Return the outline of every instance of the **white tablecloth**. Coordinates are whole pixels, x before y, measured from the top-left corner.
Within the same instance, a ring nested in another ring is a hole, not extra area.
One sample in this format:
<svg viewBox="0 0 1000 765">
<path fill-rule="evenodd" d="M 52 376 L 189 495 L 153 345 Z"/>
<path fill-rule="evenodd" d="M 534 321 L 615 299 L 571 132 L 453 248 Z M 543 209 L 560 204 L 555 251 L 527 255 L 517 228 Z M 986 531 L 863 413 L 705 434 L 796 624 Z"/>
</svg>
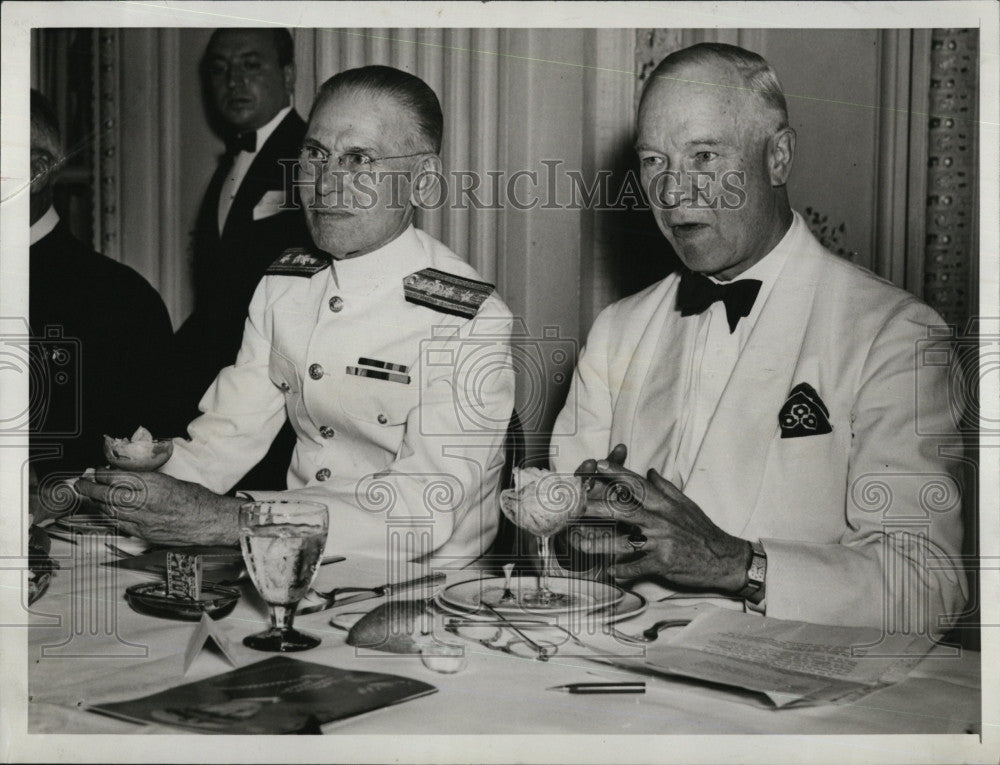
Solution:
<svg viewBox="0 0 1000 765">
<path fill-rule="evenodd" d="M 577 656 L 558 655 L 547 663 L 518 658 L 470 644 L 468 667 L 456 675 L 442 675 L 425 668 L 418 657 L 367 652 L 363 657 L 345 643 L 345 634 L 327 625 L 331 611 L 297 618 L 295 626 L 322 637 L 322 646 L 294 657 L 345 668 L 396 673 L 429 682 L 439 689 L 438 693 L 367 715 L 331 724 L 323 732 L 361 734 L 461 734 L 550 733 L 618 734 L 841 733 L 978 733 L 980 721 L 980 654 L 966 651 L 956 658 L 937 648 L 901 684 L 870 694 L 854 704 L 775 710 L 759 697 L 677 679 L 648 676 L 645 695 L 574 695 L 544 690 L 564 683 L 636 678 Z M 150 577 L 95 565 L 102 560 L 115 558 L 98 545 L 83 549 L 56 541 L 52 551 L 63 563 L 48 592 L 34 607 L 29 637 L 29 733 L 167 733 L 175 730 L 119 721 L 85 711 L 88 705 L 137 697 L 231 669 L 218 653 L 203 651 L 184 675 L 182 653 L 197 624 L 156 618 L 133 612 L 122 598 L 126 587 Z M 265 607 L 248 584 L 235 612 L 216 623 L 230 638 L 238 658 L 247 662 L 270 657 L 241 646 L 242 637 L 262 629 L 266 621 Z M 347 561 L 323 568 L 316 587 L 379 584 L 387 579 L 383 564 L 352 555 Z M 669 604 L 652 604 L 647 612 L 621 628 L 635 634 L 669 612 Z M 449 571 L 449 582 L 472 578 L 477 572 Z M 368 610 L 380 601 L 372 601 L 342 610 Z"/>
</svg>

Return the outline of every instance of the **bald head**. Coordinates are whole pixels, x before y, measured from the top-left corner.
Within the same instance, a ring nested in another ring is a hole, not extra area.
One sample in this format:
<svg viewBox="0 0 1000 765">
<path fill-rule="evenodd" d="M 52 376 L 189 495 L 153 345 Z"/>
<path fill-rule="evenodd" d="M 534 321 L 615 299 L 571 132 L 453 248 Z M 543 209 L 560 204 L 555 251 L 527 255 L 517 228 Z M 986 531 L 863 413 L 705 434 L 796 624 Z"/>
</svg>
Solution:
<svg viewBox="0 0 1000 765">
<path fill-rule="evenodd" d="M 732 103 L 740 102 L 745 110 L 744 116 L 752 116 L 761 130 L 768 133 L 774 133 L 788 126 L 787 108 L 784 94 L 776 73 L 767 61 L 757 54 L 736 46 L 719 43 L 701 43 L 675 52 L 663 59 L 649 77 L 640 100 L 640 111 L 651 92 L 671 82 L 698 88 L 714 88 L 721 96 L 730 95 Z"/>
</svg>

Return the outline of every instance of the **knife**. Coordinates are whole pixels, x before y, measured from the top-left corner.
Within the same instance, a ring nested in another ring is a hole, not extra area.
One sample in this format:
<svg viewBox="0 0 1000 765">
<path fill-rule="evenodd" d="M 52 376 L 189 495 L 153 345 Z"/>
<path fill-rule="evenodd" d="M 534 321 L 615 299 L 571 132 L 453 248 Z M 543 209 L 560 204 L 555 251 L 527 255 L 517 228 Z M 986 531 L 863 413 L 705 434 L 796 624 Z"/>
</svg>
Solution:
<svg viewBox="0 0 1000 765">
<path fill-rule="evenodd" d="M 388 583 L 374 588 L 359 588 L 351 587 L 337 588 L 330 592 L 328 597 L 321 603 L 300 608 L 296 615 L 304 615 L 324 611 L 332 608 L 387 596 L 429 584 L 437 585 L 445 580 L 445 572 L 437 572 L 432 574 L 397 583 Z M 356 593 L 344 597 L 339 597 L 346 592 Z"/>
</svg>

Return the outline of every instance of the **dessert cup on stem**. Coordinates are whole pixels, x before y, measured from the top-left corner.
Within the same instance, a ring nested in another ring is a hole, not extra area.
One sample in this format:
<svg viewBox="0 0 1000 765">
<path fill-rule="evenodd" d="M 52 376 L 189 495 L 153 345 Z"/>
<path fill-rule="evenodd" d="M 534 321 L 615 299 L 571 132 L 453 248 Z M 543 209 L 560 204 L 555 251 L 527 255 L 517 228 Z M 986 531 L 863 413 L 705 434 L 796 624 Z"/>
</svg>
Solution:
<svg viewBox="0 0 1000 765">
<path fill-rule="evenodd" d="M 516 488 L 504 490 L 500 494 L 501 509 L 514 524 L 537 537 L 541 566 L 536 590 L 521 593 L 520 604 L 532 608 L 561 608 L 573 604 L 574 597 L 568 593 L 554 592 L 550 587 L 550 579 L 553 573 L 553 566 L 550 537 L 567 527 L 570 521 L 580 516 L 586 508 L 586 497 L 580 477 L 557 474 L 534 468 L 529 468 L 515 472 Z"/>
<path fill-rule="evenodd" d="M 542 607 L 548 607 L 559 604 L 568 598 L 565 594 L 553 592 L 549 586 L 551 572 L 551 552 L 550 535 L 538 535 L 538 547 L 541 560 L 541 566 L 537 591 L 525 598 L 526 605 Z"/>
</svg>

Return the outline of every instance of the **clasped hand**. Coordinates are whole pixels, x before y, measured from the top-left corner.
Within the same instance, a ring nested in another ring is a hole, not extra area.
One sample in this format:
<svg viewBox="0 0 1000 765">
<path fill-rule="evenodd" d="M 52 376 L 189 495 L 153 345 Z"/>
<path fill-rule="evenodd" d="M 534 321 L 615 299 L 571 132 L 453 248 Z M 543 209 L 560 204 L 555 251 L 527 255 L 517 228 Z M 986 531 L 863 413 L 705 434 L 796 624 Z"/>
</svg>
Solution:
<svg viewBox="0 0 1000 765">
<path fill-rule="evenodd" d="M 76 490 L 83 496 L 91 500 L 101 512 L 117 519 L 120 531 L 155 544 L 170 545 L 234 545 L 238 543 L 237 522 L 240 500 L 219 495 L 197 484 L 180 480 L 157 472 L 132 472 L 98 468 L 93 475 L 76 481 Z"/>
<path fill-rule="evenodd" d="M 585 525 L 574 529 L 570 536 L 570 542 L 585 552 L 611 552 L 629 557 L 611 569 L 612 576 L 625 580 L 652 575 L 662 576 L 672 584 L 699 590 L 714 590 L 729 593 L 738 592 L 747 582 L 746 572 L 751 554 L 748 542 L 725 532 L 713 523 L 700 507 L 654 469 L 650 469 L 645 478 L 624 467 L 626 447 L 618 444 L 606 460 L 585 460 L 575 473 L 587 479 L 588 491 L 587 517 L 611 518 L 634 530 L 629 533 L 615 532 L 611 539 L 602 543 L 600 530 Z M 639 539 L 640 534 L 646 539 L 638 552 L 628 538 Z"/>
</svg>

